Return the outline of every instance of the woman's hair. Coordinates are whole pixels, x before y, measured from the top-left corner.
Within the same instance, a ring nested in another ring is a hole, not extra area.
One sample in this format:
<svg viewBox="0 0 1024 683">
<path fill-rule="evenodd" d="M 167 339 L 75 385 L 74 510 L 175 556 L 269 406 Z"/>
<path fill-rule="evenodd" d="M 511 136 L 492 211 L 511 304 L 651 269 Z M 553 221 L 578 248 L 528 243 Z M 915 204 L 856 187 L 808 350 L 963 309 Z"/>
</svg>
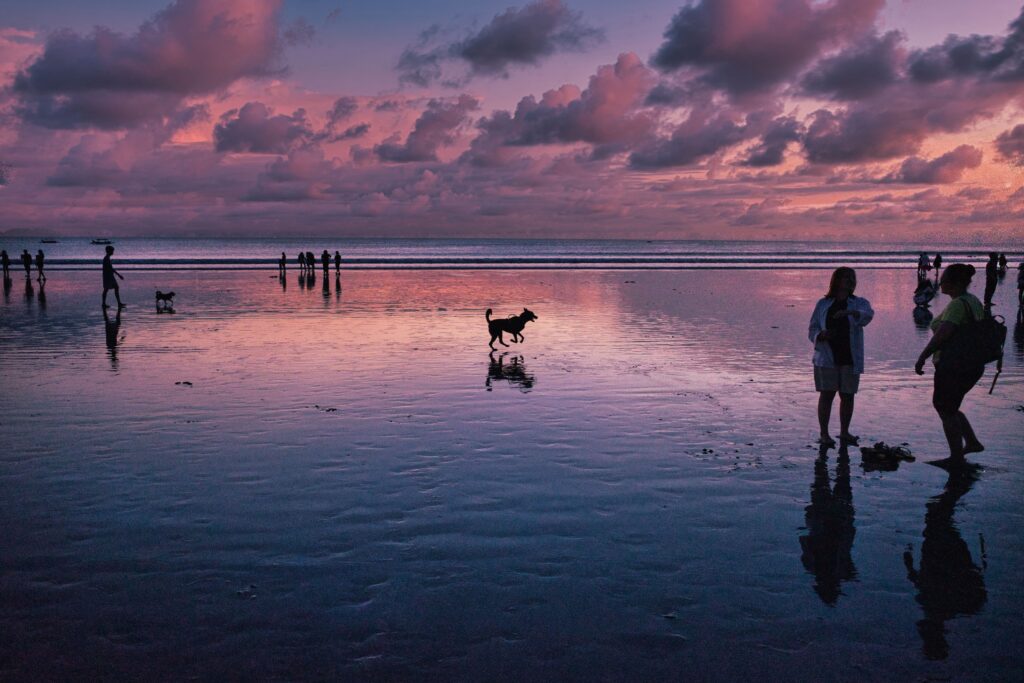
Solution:
<svg viewBox="0 0 1024 683">
<path fill-rule="evenodd" d="M 108 254 L 112 254 L 114 251 L 114 247 L 109 245 L 108 245 L 105 250 L 106 253 Z"/>
<path fill-rule="evenodd" d="M 839 267 L 832 274 L 826 298 L 834 298 L 836 295 L 836 291 L 840 284 L 840 280 L 846 277 L 852 277 L 854 281 L 854 287 L 850 292 L 852 295 L 856 282 L 856 274 L 854 269 L 849 267 Z"/>
<path fill-rule="evenodd" d="M 955 263 L 946 267 L 941 277 L 941 282 L 948 282 L 966 290 L 970 284 L 973 277 L 976 272 L 975 267 L 969 264 Z"/>
</svg>

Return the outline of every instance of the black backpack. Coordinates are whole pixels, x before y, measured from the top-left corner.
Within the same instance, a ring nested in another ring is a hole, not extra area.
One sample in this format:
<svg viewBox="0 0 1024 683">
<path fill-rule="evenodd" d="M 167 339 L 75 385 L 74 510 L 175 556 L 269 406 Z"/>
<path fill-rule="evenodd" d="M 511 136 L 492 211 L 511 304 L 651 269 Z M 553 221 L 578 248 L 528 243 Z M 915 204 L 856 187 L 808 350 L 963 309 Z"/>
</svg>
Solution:
<svg viewBox="0 0 1024 683">
<path fill-rule="evenodd" d="M 956 370 L 975 371 L 992 362 L 998 362 L 1001 368 L 1003 349 L 1007 333 L 1007 329 L 1003 316 L 992 316 L 988 308 L 980 320 L 975 318 L 972 308 L 966 300 L 959 299 L 966 308 L 969 317 L 966 323 L 959 326 L 953 336 L 943 345 L 938 365 Z"/>
</svg>

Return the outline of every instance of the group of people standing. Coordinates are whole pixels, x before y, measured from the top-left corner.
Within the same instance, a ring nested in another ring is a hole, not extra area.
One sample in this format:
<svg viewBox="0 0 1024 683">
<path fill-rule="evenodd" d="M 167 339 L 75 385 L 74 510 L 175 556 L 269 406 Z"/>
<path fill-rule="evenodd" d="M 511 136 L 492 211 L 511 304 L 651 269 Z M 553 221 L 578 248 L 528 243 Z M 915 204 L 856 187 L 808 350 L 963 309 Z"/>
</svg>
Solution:
<svg viewBox="0 0 1024 683">
<path fill-rule="evenodd" d="M 814 346 L 813 360 L 815 388 L 819 392 L 818 413 L 820 432 L 819 442 L 824 448 L 835 447 L 836 441 L 830 436 L 829 423 L 836 393 L 840 398 L 840 444 L 855 445 L 859 439 L 850 432 L 855 397 L 864 368 L 864 329 L 875 315 L 868 299 L 854 295 L 857 282 L 855 270 L 843 266 L 834 271 L 827 293 L 816 305 L 809 323 L 809 337 Z M 935 463 L 946 467 L 966 464 L 965 455 L 985 450 L 961 408 L 965 396 L 978 382 L 984 371 L 984 364 L 973 365 L 958 357 L 950 341 L 969 324 L 986 316 L 986 306 L 967 290 L 977 269 L 968 264 L 956 263 L 945 268 L 939 280 L 939 288 L 952 300 L 930 325 L 933 336 L 918 357 L 914 371 L 923 376 L 925 363 L 931 357 L 935 366 L 932 403 L 941 421 L 949 449 L 949 457 Z"/>
<path fill-rule="evenodd" d="M 317 266 L 317 259 L 313 252 L 309 251 L 305 252 L 299 252 L 297 259 L 298 266 L 300 270 L 300 274 L 314 274 Z M 320 261 L 325 278 L 329 274 L 332 257 L 328 250 L 324 249 L 320 257 Z M 287 262 L 286 252 L 282 252 L 278 263 L 279 271 L 279 275 L 284 276 L 286 272 Z M 336 275 L 340 276 L 341 256 L 339 251 L 335 251 L 333 259 Z"/>
<path fill-rule="evenodd" d="M 37 282 L 46 283 L 46 277 L 44 269 L 45 265 L 45 255 L 42 249 L 39 249 L 34 260 L 37 271 Z M 11 260 L 6 250 L 0 250 L 0 264 L 2 264 L 3 279 L 6 281 L 10 278 L 10 272 Z M 26 278 L 30 278 L 33 262 L 33 258 L 26 248 L 21 255 L 21 261 L 25 272 Z"/>
</svg>

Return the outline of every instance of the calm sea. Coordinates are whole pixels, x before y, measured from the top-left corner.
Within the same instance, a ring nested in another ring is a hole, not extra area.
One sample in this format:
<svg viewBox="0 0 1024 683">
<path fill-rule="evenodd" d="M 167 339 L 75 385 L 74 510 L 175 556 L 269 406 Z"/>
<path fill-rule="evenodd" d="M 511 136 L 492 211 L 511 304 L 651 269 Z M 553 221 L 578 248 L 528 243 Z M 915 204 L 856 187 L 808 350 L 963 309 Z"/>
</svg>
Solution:
<svg viewBox="0 0 1024 683">
<path fill-rule="evenodd" d="M 561 269 L 598 268 L 658 269 L 803 267 L 810 268 L 831 268 L 841 264 L 863 267 L 914 267 L 920 251 L 941 252 L 946 264 L 961 261 L 982 264 L 989 249 L 986 245 L 922 245 L 878 242 L 862 243 L 715 241 L 561 240 L 437 239 L 175 239 L 121 238 L 114 240 L 116 266 L 129 269 L 274 269 L 282 251 L 287 255 L 289 267 L 296 267 L 299 250 L 314 252 L 318 260 L 323 250 L 340 251 L 345 269 L 415 269 L 554 268 Z M 33 254 L 43 248 L 48 266 L 54 269 L 96 269 L 100 264 L 105 248 L 84 238 L 62 238 L 56 243 L 42 243 L 40 238 L 0 237 L 0 248 L 5 249 L 17 266 L 23 248 Z M 1005 252 L 1012 265 L 1024 260 L 1024 250 L 1018 249 Z"/>
</svg>

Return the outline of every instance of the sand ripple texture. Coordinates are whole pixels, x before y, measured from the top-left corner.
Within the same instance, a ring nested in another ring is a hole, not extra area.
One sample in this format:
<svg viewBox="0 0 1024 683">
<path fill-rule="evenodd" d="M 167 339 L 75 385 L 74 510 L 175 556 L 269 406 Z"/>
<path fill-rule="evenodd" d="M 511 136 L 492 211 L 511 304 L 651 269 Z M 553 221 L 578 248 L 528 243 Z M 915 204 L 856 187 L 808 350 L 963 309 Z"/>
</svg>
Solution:
<svg viewBox="0 0 1024 683">
<path fill-rule="evenodd" d="M 886 472 L 864 467 L 859 454 L 818 456 L 806 318 L 827 283 L 821 270 L 771 272 L 475 271 L 448 272 L 366 271 L 307 282 L 255 272 L 133 272 L 125 284 L 126 312 L 103 319 L 96 272 L 54 272 L 44 293 L 16 278 L 0 309 L 0 529 L 0 678 L 7 680 L 131 679 L 156 680 L 781 680 L 1010 679 L 1024 668 L 1022 462 L 1024 447 L 1024 329 L 1011 330 L 1005 371 L 993 395 L 977 388 L 964 405 L 987 447 L 978 476 L 954 480 L 922 461 L 943 455 L 941 428 L 930 406 L 930 379 L 913 375 L 912 362 L 928 337 L 912 317 L 913 272 L 875 269 L 861 274 L 860 291 L 876 305 L 854 425 L 864 441 L 908 442 L 919 460 Z M 523 344 L 489 354 L 483 311 L 512 314 L 526 306 L 538 314 Z M 156 313 L 153 290 L 176 291 L 175 313 Z M 997 293 L 997 311 L 1013 311 L 1009 281 Z"/>
</svg>

